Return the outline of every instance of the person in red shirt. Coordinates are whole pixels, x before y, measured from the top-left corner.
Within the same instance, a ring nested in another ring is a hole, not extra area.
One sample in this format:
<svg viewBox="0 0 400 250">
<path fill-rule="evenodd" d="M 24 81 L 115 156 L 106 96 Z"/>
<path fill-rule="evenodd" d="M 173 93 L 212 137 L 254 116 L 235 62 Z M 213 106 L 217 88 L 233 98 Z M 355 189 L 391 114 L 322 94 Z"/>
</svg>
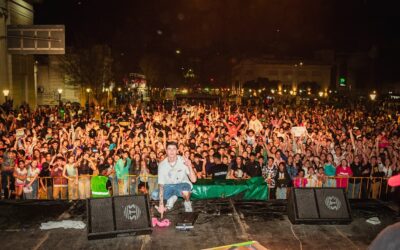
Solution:
<svg viewBox="0 0 400 250">
<path fill-rule="evenodd" d="M 51 176 L 53 179 L 53 199 L 57 199 L 61 198 L 62 199 L 66 199 L 67 197 L 67 190 L 68 184 L 67 179 L 63 176 L 63 172 L 65 164 L 65 159 L 61 156 L 57 156 L 56 161 L 51 171 Z"/>
<path fill-rule="evenodd" d="M 347 188 L 348 184 L 349 177 L 353 176 L 353 173 L 346 159 L 342 159 L 344 160 L 341 160 L 341 165 L 339 165 L 336 169 L 336 176 L 338 177 L 336 180 L 336 187 L 341 188 Z"/>
<path fill-rule="evenodd" d="M 237 126 L 232 122 L 227 123 L 224 119 L 223 121 L 224 125 L 227 127 L 229 136 L 232 138 L 236 137 L 238 132 L 244 124 L 244 121 L 243 121 Z"/>
<path fill-rule="evenodd" d="M 294 178 L 293 183 L 294 187 L 297 188 L 302 188 L 307 186 L 308 182 L 307 178 L 304 178 L 304 170 L 302 169 L 300 169 L 298 173 L 298 176 Z"/>
</svg>

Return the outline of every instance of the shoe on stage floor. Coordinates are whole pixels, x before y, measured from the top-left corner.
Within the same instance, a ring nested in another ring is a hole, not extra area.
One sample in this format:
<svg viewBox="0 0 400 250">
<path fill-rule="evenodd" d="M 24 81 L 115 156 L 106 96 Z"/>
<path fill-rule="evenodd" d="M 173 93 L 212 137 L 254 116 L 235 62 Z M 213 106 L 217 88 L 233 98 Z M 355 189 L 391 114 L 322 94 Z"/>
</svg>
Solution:
<svg viewBox="0 0 400 250">
<path fill-rule="evenodd" d="M 167 200 L 166 207 L 168 210 L 171 210 L 173 207 L 178 198 L 175 194 L 174 196 L 172 196 Z"/>
</svg>

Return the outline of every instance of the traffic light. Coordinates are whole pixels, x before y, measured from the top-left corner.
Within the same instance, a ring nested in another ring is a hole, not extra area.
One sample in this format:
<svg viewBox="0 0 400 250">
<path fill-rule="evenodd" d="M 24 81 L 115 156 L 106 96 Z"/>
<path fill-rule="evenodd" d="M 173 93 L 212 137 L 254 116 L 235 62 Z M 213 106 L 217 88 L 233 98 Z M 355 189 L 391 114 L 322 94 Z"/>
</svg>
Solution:
<svg viewBox="0 0 400 250">
<path fill-rule="evenodd" d="M 346 86 L 346 78 L 344 77 L 339 77 L 339 86 L 344 87 Z"/>
</svg>

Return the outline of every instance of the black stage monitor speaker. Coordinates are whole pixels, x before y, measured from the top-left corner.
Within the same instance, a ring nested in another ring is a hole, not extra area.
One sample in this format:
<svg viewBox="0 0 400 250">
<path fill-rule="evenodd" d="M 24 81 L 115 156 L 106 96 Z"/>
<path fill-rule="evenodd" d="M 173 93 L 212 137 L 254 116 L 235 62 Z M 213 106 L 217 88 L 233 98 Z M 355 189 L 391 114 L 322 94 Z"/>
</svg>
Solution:
<svg viewBox="0 0 400 250">
<path fill-rule="evenodd" d="M 307 224 L 349 224 L 352 220 L 350 208 L 346 194 L 345 189 L 337 188 L 294 188 L 290 193 L 288 203 L 288 217 L 293 224 L 298 224 L 302 223 Z"/>
<path fill-rule="evenodd" d="M 96 198 L 87 200 L 87 225 L 88 239 L 107 238 L 129 235 L 149 234 L 152 232 L 151 225 L 149 206 L 148 196 L 141 195 L 137 196 L 118 196 L 106 198 Z"/>
</svg>

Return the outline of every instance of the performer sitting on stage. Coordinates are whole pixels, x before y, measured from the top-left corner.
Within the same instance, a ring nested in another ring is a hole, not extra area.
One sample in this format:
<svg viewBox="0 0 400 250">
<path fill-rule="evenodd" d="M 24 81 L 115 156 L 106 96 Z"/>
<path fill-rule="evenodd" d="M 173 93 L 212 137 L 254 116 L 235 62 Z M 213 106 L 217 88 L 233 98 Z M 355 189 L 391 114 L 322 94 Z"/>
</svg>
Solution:
<svg viewBox="0 0 400 250">
<path fill-rule="evenodd" d="M 152 198 L 155 200 L 159 199 L 159 205 L 157 209 L 160 213 L 162 218 L 165 211 L 171 210 L 178 197 L 182 197 L 184 201 L 185 212 L 192 212 L 192 208 L 190 200 L 190 196 L 192 188 L 192 182 L 196 182 L 197 178 L 191 161 L 185 157 L 179 156 L 177 155 L 178 149 L 178 144 L 175 142 L 168 142 L 166 150 L 167 156 L 164 160 L 159 163 L 158 172 L 158 178 L 159 190 L 155 190 L 152 194 Z M 168 200 L 166 206 L 164 206 L 164 199 Z"/>
</svg>

